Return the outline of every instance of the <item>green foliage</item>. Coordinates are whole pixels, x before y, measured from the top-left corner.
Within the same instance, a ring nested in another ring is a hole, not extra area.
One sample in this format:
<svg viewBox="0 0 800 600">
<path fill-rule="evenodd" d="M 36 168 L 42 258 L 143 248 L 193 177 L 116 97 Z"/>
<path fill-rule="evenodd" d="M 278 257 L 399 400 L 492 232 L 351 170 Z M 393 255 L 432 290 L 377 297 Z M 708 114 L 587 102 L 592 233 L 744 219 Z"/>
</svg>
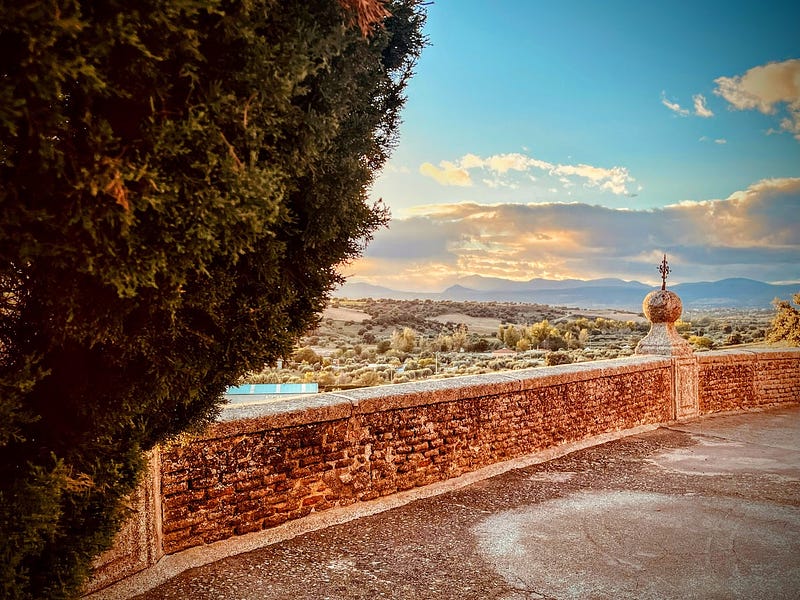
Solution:
<svg viewBox="0 0 800 600">
<path fill-rule="evenodd" d="M 560 351 L 548 352 L 545 356 L 545 366 L 553 366 L 563 364 L 571 364 L 573 361 L 571 356 L 567 352 Z"/>
<path fill-rule="evenodd" d="M 704 336 L 691 335 L 688 339 L 689 343 L 701 350 L 711 350 L 714 346 L 714 342 L 710 337 Z"/>
<path fill-rule="evenodd" d="M 312 349 L 308 347 L 304 347 L 295 351 L 292 356 L 292 359 L 297 362 L 304 362 L 310 364 L 317 364 L 322 362 L 322 358 Z"/>
<path fill-rule="evenodd" d="M 382 375 L 372 370 L 365 370 L 364 372 L 359 374 L 358 378 L 356 379 L 356 383 L 367 387 L 372 386 L 381 385 L 387 382 Z"/>
<path fill-rule="evenodd" d="M 522 336 L 520 330 L 514 325 L 501 325 L 498 334 L 498 338 L 502 340 L 506 347 L 514 349 Z"/>
<path fill-rule="evenodd" d="M 497 349 L 495 348 L 490 348 L 490 344 L 488 340 L 475 334 L 470 334 L 464 345 L 464 349 L 468 352 L 486 352 L 492 349 Z M 492 341 L 496 343 L 496 339 Z"/>
<path fill-rule="evenodd" d="M 546 319 L 527 328 L 526 334 L 531 341 L 532 345 L 537 348 L 542 347 L 543 343 L 549 338 L 552 338 L 555 334 L 555 330 Z"/>
<path fill-rule="evenodd" d="M 742 335 L 738 332 L 733 332 L 735 333 L 730 334 L 726 340 L 726 345 L 737 345 L 743 343 L 743 339 Z"/>
<path fill-rule="evenodd" d="M 776 312 L 767 335 L 767 341 L 772 342 L 785 342 L 792 346 L 800 346 L 800 311 L 796 307 L 800 302 L 800 293 L 793 294 L 793 300 L 794 306 L 790 302 L 776 298 L 773 302 Z"/>
<path fill-rule="evenodd" d="M 25 476 L 17 478 L 7 486 L 0 490 L 0 522 L 3 528 L 10 536 L 0 549 L 0 587 L 3 597 L 15 597 L 17 593 L 17 586 L 26 576 L 22 562 L 26 556 L 40 552 L 55 535 L 61 512 L 61 504 L 63 489 L 67 487 L 67 476 L 62 462 L 56 462 L 49 468 L 38 465 L 27 465 Z M 21 513 L 21 519 L 17 522 L 17 513 L 6 498 L 26 498 L 29 503 Z"/>
<path fill-rule="evenodd" d="M 1 591 L 4 598 L 59 598 L 76 596 L 94 555 L 109 545 L 122 516 L 121 499 L 132 490 L 142 466 L 141 452 L 187 428 L 201 426 L 216 415 L 224 388 L 244 374 L 289 353 L 296 338 L 310 327 L 340 278 L 336 268 L 359 254 L 375 229 L 388 220 L 384 207 L 367 203 L 366 190 L 394 144 L 405 85 L 424 43 L 419 0 L 395 0 L 387 5 L 393 14 L 366 39 L 337 0 L 265 0 L 243 3 L 216 0 L 7 2 L 0 6 L 0 500 Z"/>
</svg>

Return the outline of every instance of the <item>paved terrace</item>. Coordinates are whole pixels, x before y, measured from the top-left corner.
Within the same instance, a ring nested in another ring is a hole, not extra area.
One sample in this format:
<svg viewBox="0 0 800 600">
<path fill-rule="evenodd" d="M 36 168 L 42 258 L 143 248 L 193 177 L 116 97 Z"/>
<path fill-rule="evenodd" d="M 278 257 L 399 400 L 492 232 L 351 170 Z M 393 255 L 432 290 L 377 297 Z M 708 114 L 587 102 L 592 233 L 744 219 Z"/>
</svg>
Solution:
<svg viewBox="0 0 800 600">
<path fill-rule="evenodd" d="M 300 532 L 290 527 L 277 528 L 273 544 L 186 571 L 164 582 L 166 576 L 182 567 L 167 561 L 145 586 L 163 582 L 136 598 L 140 600 L 189 599 L 267 600 L 272 599 L 522 599 L 724 598 L 759 599 L 800 598 L 800 407 L 794 405 L 765 411 L 714 417 L 637 431 L 634 435 L 586 447 L 575 446 L 506 463 L 504 473 L 490 477 L 491 469 L 408 493 L 318 515 L 316 531 Z M 175 558 L 191 561 L 191 553 L 207 550 L 199 547 Z"/>
</svg>

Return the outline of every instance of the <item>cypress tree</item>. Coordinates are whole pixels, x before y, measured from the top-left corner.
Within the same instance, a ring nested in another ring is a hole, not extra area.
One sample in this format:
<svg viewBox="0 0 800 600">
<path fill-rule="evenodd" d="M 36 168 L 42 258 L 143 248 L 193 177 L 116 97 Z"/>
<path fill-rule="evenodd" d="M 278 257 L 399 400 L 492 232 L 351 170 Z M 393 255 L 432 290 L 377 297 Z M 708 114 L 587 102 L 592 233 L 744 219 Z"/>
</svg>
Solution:
<svg viewBox="0 0 800 600">
<path fill-rule="evenodd" d="M 342 280 L 336 268 L 359 255 L 375 229 L 388 222 L 386 207 L 368 202 L 367 190 L 395 142 L 406 85 L 425 41 L 421 32 L 424 16 L 420 0 L 391 0 L 380 23 L 365 22 L 349 0 L 184 0 L 4 2 L 0 6 L 0 538 L 0 596 L 7 598 L 67 598 L 76 596 L 89 573 L 92 558 L 109 546 L 124 515 L 122 499 L 133 489 L 142 467 L 142 452 L 180 432 L 205 425 L 217 415 L 224 389 L 246 372 L 289 353 L 297 337 L 314 324 L 332 289 Z"/>
</svg>

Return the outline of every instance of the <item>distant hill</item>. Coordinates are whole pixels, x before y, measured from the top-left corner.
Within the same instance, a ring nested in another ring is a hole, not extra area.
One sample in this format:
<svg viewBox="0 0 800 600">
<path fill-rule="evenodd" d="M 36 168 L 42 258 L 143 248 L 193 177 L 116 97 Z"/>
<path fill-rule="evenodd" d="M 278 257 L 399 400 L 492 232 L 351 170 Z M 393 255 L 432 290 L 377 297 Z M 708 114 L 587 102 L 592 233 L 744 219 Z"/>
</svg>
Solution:
<svg viewBox="0 0 800 600">
<path fill-rule="evenodd" d="M 474 276 L 463 278 L 456 284 L 439 293 L 424 293 L 394 290 L 389 288 L 362 283 L 346 283 L 334 295 L 338 297 L 361 298 L 383 298 L 403 300 L 414 299 L 515 302 L 586 308 L 616 308 L 639 311 L 643 297 L 651 290 L 658 289 L 639 282 L 608 278 L 593 280 L 556 280 L 534 279 L 522 282 L 495 278 Z M 800 282 L 788 285 L 775 285 L 744 278 L 731 278 L 713 282 L 685 283 L 667 287 L 680 295 L 685 308 L 768 308 L 775 297 L 788 299 L 800 290 Z"/>
<path fill-rule="evenodd" d="M 683 283 L 672 288 L 681 298 L 686 305 L 697 307 L 768 307 L 776 296 L 790 301 L 792 295 L 800 291 L 800 283 L 785 285 L 774 285 L 754 280 L 741 278 L 731 278 L 713 282 Z"/>
<path fill-rule="evenodd" d="M 546 290 L 571 289 L 578 287 L 626 287 L 637 286 L 643 288 L 648 287 L 636 281 L 627 281 L 616 278 L 604 278 L 593 280 L 579 280 L 575 279 L 557 280 L 551 280 L 536 278 L 526 281 L 515 281 L 498 278 L 491 278 L 476 275 L 459 279 L 456 285 L 478 291 L 497 291 L 497 290 L 526 292 Z"/>
<path fill-rule="evenodd" d="M 427 293 L 400 291 L 385 287 L 359 282 L 351 283 L 347 282 L 334 293 L 334 297 L 352 298 L 356 299 L 363 298 L 406 300 L 417 299 L 440 299 L 442 294 L 434 293 Z"/>
</svg>

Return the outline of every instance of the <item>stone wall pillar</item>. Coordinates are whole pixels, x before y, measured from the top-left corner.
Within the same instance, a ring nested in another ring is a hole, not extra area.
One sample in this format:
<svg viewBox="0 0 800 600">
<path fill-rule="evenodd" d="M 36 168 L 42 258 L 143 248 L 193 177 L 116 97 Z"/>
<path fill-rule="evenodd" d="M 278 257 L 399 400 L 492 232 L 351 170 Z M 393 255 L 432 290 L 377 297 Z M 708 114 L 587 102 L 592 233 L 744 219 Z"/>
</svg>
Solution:
<svg viewBox="0 0 800 600">
<path fill-rule="evenodd" d="M 652 325 L 647 335 L 640 341 L 635 350 L 636 354 L 672 356 L 673 360 L 673 397 L 674 403 L 673 418 L 680 419 L 690 418 L 699 415 L 698 382 L 698 365 L 692 349 L 688 342 L 681 337 L 674 325 L 682 313 L 682 303 L 678 295 L 665 289 L 649 292 L 643 302 L 643 311 Z"/>
<path fill-rule="evenodd" d="M 139 485 L 129 498 L 131 515 L 117 535 L 113 547 L 95 559 L 93 576 L 83 593 L 90 594 L 154 565 L 164 554 L 162 547 L 160 452 L 157 448 L 147 454 L 148 466 Z"/>
<path fill-rule="evenodd" d="M 684 419 L 699 416 L 699 400 L 698 379 L 699 371 L 696 357 L 692 355 L 687 357 L 673 357 L 674 383 L 674 419 Z"/>
</svg>

